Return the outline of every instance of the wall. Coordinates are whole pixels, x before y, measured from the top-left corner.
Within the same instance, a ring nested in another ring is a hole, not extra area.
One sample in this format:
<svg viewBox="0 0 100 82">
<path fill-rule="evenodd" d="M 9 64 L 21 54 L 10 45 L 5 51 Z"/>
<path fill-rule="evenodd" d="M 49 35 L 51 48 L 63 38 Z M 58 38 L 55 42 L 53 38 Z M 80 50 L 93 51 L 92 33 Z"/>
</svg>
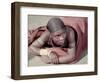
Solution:
<svg viewBox="0 0 100 82">
<path fill-rule="evenodd" d="M 0 16 L 0 30 L 1 28 L 0 33 L 0 82 L 4 82 L 2 81 L 9 82 L 17 82 L 14 80 L 10 79 L 11 65 L 11 3 L 12 1 L 14 2 L 15 0 L 1 0 L 0 5 L 0 11 L 1 9 Z M 17 0 L 15 1 L 31 2 L 45 3 L 60 4 L 76 5 L 83 5 L 94 6 L 98 6 L 98 11 L 99 9 L 98 16 L 98 22 L 100 22 L 100 8 L 99 4 L 100 6 L 100 1 L 98 0 Z M 71 77 L 56 78 L 48 79 L 41 79 L 33 80 L 29 80 L 29 82 L 34 82 L 32 81 L 41 82 L 39 81 L 48 82 L 46 81 L 50 82 L 55 81 L 62 82 L 60 81 L 65 82 L 67 82 L 65 81 L 70 82 L 68 81 L 72 82 L 76 81 L 77 82 L 83 81 L 82 82 L 88 81 L 86 82 L 91 81 L 93 81 L 98 82 L 100 78 L 100 70 L 97 76 L 96 75 L 92 76 L 87 76 Z M 100 33 L 100 29 L 98 28 L 98 36 Z M 100 44 L 98 43 L 98 48 L 98 49 L 100 48 Z M 27 80 L 23 80 L 23 82 L 27 82 Z M 100 42 L 100 38 L 98 38 L 98 41 L 99 42 Z M 99 64 L 98 69 L 100 69 L 100 64 Z M 100 56 L 100 55 L 98 57 L 99 60 Z M 99 23 L 98 27 L 100 26 L 100 25 Z M 99 54 L 100 54 L 100 53 L 99 51 L 98 54 Z M 100 62 L 100 60 L 98 61 L 99 62 Z"/>
</svg>

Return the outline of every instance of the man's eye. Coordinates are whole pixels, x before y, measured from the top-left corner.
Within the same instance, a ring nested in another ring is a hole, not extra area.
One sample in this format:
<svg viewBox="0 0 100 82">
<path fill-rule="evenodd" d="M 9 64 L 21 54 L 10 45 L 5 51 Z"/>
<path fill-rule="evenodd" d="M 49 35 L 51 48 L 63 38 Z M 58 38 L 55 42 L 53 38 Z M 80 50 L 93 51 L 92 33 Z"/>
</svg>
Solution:
<svg viewBox="0 0 100 82">
<path fill-rule="evenodd" d="M 57 38 L 59 36 L 54 36 Z"/>
<path fill-rule="evenodd" d="M 61 35 L 57 35 L 57 37 L 59 36 Z"/>
</svg>

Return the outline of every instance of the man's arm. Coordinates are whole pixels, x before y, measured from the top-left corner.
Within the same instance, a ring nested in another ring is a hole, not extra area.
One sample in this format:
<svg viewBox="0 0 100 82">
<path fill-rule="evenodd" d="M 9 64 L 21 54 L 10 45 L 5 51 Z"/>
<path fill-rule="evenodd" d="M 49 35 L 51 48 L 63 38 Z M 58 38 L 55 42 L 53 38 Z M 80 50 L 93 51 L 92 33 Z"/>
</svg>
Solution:
<svg viewBox="0 0 100 82">
<path fill-rule="evenodd" d="M 59 63 L 63 64 L 72 62 L 75 58 L 75 48 L 71 48 L 70 50 L 69 48 L 67 53 L 66 51 L 66 55 L 59 57 Z"/>
<path fill-rule="evenodd" d="M 41 36 L 30 45 L 28 49 L 28 53 L 34 55 L 40 55 L 40 49 L 45 43 L 48 39 L 50 34 L 48 31 L 45 31 Z"/>
<path fill-rule="evenodd" d="M 46 43 L 44 42 L 48 41 L 50 34 L 48 31 L 45 31 L 39 38 L 32 43 L 32 45 L 30 45 L 28 49 L 28 53 L 29 55 L 40 56 L 42 61 L 46 63 L 51 63 L 53 60 L 55 63 L 59 61 L 58 60 L 57 55 L 56 55 L 53 53 L 50 52 L 52 51 L 48 48 L 45 49 L 41 47 Z M 50 57 L 49 55 L 50 53 Z"/>
</svg>

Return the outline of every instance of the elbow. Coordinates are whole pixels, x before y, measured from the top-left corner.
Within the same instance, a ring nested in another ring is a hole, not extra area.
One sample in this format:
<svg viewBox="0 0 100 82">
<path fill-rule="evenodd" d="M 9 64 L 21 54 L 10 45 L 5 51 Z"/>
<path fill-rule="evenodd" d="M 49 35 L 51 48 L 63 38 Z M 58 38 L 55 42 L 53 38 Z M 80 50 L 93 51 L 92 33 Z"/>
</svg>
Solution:
<svg viewBox="0 0 100 82">
<path fill-rule="evenodd" d="M 70 64 L 75 61 L 75 57 L 76 59 L 75 55 L 70 55 L 69 60 L 68 58 L 68 62 L 67 59 L 65 63 L 67 64 Z"/>
<path fill-rule="evenodd" d="M 68 56 L 64 56 L 66 57 L 58 62 L 61 64 L 70 64 L 75 61 L 75 55 L 70 55 Z"/>
<path fill-rule="evenodd" d="M 68 63 L 70 64 L 70 63 L 74 62 L 76 58 L 75 55 L 71 55 L 70 60 Z"/>
</svg>

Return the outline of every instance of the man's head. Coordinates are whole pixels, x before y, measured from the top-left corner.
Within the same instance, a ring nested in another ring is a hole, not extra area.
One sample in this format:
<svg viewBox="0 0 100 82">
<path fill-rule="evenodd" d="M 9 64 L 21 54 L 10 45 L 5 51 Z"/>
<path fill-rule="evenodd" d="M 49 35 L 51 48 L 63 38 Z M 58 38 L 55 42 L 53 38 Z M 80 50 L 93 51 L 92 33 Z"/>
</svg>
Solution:
<svg viewBox="0 0 100 82">
<path fill-rule="evenodd" d="M 63 22 L 60 18 L 52 18 L 48 21 L 47 28 L 51 34 L 53 41 L 55 44 L 60 46 L 64 45 L 64 44 L 66 37 L 66 31 L 65 33 L 66 29 L 65 26 Z"/>
</svg>

